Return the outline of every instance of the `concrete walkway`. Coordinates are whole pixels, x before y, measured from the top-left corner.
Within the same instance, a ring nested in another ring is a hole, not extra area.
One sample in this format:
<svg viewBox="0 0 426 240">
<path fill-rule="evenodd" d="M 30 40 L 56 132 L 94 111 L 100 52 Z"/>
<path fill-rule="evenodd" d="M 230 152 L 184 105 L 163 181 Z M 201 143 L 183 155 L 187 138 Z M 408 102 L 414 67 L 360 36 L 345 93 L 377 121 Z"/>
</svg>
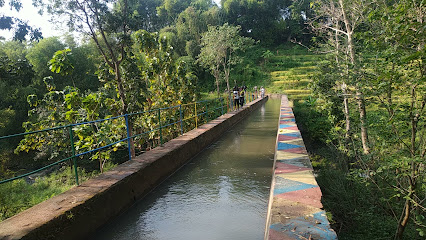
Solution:
<svg viewBox="0 0 426 240">
<path fill-rule="evenodd" d="M 337 239 L 336 233 L 331 229 L 324 210 L 322 210 L 321 198 L 322 194 L 313 174 L 313 170 L 301 135 L 295 122 L 295 118 L 289 103 L 287 96 L 282 96 L 279 124 L 274 162 L 274 169 L 265 235 L 265 239 L 274 240 L 301 239 L 307 240 L 314 239 Z"/>
</svg>

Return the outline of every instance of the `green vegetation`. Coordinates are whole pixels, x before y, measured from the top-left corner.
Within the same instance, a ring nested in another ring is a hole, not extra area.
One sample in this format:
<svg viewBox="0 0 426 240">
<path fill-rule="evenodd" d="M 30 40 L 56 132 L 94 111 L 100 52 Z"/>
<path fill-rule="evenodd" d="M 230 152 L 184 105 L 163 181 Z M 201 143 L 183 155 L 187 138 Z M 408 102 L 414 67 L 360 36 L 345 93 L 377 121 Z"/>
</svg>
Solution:
<svg viewBox="0 0 426 240">
<path fill-rule="evenodd" d="M 33 178 L 29 178 L 21 179 L 0 185 L 0 220 L 3 220 L 12 216 L 26 209 L 61 193 L 75 186 L 75 177 L 71 168 L 65 166 L 57 170 L 52 169 L 52 173 L 45 176 L 41 176 Z M 81 181 L 85 181 L 91 177 L 99 175 L 101 173 L 97 170 L 88 173 L 83 169 L 79 169 L 79 176 Z M 104 168 L 106 170 L 111 169 L 117 165 L 109 163 Z"/>
<path fill-rule="evenodd" d="M 340 239 L 423 239 L 426 233 L 425 203 L 426 183 L 425 173 L 426 137 L 426 90 L 425 11 L 424 0 L 378 1 L 350 0 L 281 1 L 222 0 L 220 8 L 209 0 L 151 0 L 145 1 L 33 0 L 34 5 L 49 15 L 66 23 L 72 34 L 44 39 L 38 29 L 17 18 L 0 15 L 0 28 L 14 31 L 14 41 L 0 40 L 0 136 L 145 111 L 151 113 L 129 117 L 127 126 L 131 134 L 149 132 L 130 141 L 131 155 L 136 156 L 180 134 L 176 126 L 165 129 L 162 136 L 150 131 L 159 128 L 158 113 L 150 110 L 180 105 L 188 115 L 195 113 L 195 101 L 225 96 L 232 85 L 255 87 L 265 86 L 268 93 L 286 93 L 295 104 L 295 111 L 307 142 L 324 196 L 324 205 Z M 69 145 L 69 132 L 58 129 L 48 134 L 40 133 L 0 141 L 0 180 L 26 173 L 72 155 Z M 69 162 L 64 162 L 59 168 L 44 172 L 35 179 L 20 180 L 0 185 L 1 220 L 71 187 L 74 181 Z M 127 136 L 125 120 L 116 120 L 73 127 L 76 151 L 93 150 Z M 110 148 L 79 158 L 78 170 L 85 179 L 124 161 L 129 150 L 127 144 L 114 144 Z M 170 124 L 181 116 L 175 108 L 161 112 L 160 122 Z M 19 12 L 21 0 L 0 1 L 0 8 L 11 7 Z M 217 106 L 218 101 L 197 104 L 197 112 Z M 200 116 L 200 123 L 216 117 L 217 112 Z M 184 130 L 191 129 L 197 123 L 192 119 L 184 124 Z M 81 42 L 74 41 L 73 34 L 82 34 Z"/>
<path fill-rule="evenodd" d="M 335 139 L 339 133 L 340 128 L 334 125 L 328 113 L 320 110 L 321 102 L 305 100 L 306 101 L 295 101 L 294 111 L 297 119 L 304 119 L 297 122 L 301 131 L 316 174 L 316 179 L 321 188 L 323 205 L 328 214 L 328 218 L 333 228 L 337 232 L 339 239 L 390 239 L 394 238 L 397 219 L 393 208 L 402 208 L 403 201 L 388 188 L 383 188 L 383 183 L 372 181 L 377 179 L 372 179 L 359 171 L 358 163 L 354 162 L 354 157 L 342 148 L 336 148 Z M 418 228 L 414 224 L 406 228 L 403 239 L 424 239 L 419 234 Z M 381 184 L 380 189 L 377 184 Z"/>
<path fill-rule="evenodd" d="M 317 65 L 321 59 L 319 55 L 314 53 L 303 47 L 293 44 L 289 44 L 275 48 L 271 53 L 275 53 L 275 55 L 269 57 L 267 61 L 265 59 L 263 67 L 265 72 L 269 74 L 269 79 L 267 88 L 267 92 L 274 93 L 283 93 L 289 96 L 290 99 L 295 100 L 306 99 L 310 96 L 311 92 L 309 85 L 312 76 L 317 70 Z"/>
<path fill-rule="evenodd" d="M 312 97 L 295 105 L 298 119 L 304 119 L 301 123 L 306 134 L 312 137 L 310 146 L 318 173 L 318 180 L 324 193 L 323 203 L 333 220 L 340 239 L 423 239 L 426 233 L 425 208 L 426 178 L 425 166 L 426 142 L 426 93 L 424 32 L 425 22 L 424 1 L 399 1 L 395 2 L 379 1 L 366 5 L 364 1 L 316 1 L 311 4 L 316 18 L 310 24 L 312 29 L 317 33 L 316 43 L 319 50 L 327 53 L 319 64 L 317 74 L 314 73 L 311 84 Z"/>
</svg>

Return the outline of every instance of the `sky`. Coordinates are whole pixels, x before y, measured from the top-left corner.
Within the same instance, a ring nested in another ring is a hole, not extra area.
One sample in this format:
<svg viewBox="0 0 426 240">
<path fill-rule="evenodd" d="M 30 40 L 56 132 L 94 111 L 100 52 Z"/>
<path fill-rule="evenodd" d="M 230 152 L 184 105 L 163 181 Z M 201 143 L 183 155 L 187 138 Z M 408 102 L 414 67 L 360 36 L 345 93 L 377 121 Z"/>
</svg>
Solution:
<svg viewBox="0 0 426 240">
<path fill-rule="evenodd" d="M 58 30 L 51 24 L 48 22 L 49 16 L 48 18 L 47 13 L 44 17 L 39 15 L 36 8 L 32 7 L 31 0 L 25 0 L 21 2 L 23 3 L 23 7 L 18 13 L 15 9 L 11 10 L 7 5 L 0 9 L 0 15 L 12 16 L 22 19 L 20 20 L 28 21 L 29 25 L 35 28 L 41 28 L 41 31 L 44 37 L 59 36 L 63 34 L 68 29 L 64 29 L 64 31 Z M 10 31 L 0 30 L 0 35 L 6 38 L 6 40 L 11 40 L 14 33 Z"/>
</svg>

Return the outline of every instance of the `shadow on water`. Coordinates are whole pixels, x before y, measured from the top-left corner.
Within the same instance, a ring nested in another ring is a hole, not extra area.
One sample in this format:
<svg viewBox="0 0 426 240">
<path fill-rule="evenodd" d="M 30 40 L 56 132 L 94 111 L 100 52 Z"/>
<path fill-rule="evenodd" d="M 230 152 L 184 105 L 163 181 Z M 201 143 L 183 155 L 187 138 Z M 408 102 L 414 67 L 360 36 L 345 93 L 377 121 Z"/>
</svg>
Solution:
<svg viewBox="0 0 426 240">
<path fill-rule="evenodd" d="M 181 240 L 201 239 L 205 240 L 228 239 L 236 240 L 241 239 L 263 239 L 273 162 L 280 101 L 271 98 L 267 103 L 255 111 L 246 119 L 240 122 L 225 134 L 216 142 L 211 145 L 129 210 L 98 231 L 95 239 L 124 239 L 165 240 L 172 239 Z"/>
</svg>

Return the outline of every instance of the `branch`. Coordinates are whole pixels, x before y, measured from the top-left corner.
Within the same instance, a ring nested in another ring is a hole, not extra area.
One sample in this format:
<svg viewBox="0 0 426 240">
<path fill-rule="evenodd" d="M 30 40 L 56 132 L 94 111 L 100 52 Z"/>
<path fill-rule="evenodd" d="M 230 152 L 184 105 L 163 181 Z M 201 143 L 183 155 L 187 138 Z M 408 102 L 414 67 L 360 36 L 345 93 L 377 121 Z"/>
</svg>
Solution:
<svg viewBox="0 0 426 240">
<path fill-rule="evenodd" d="M 290 39 L 290 42 L 297 44 L 307 49 L 307 50 L 312 52 L 312 50 L 307 46 L 303 44 L 299 41 L 296 41 L 296 39 Z"/>
<path fill-rule="evenodd" d="M 99 16 L 98 8 L 92 8 L 89 3 L 89 8 L 93 13 L 95 17 L 97 23 L 103 40 L 106 45 L 107 48 L 110 53 L 111 58 L 114 64 L 111 65 L 113 65 L 118 62 L 111 45 L 107 39 L 105 33 L 104 29 L 102 27 L 102 22 Z M 113 67 L 112 67 L 112 68 L 116 69 Z"/>
<path fill-rule="evenodd" d="M 347 36 L 349 36 L 349 33 L 343 31 L 339 29 L 337 29 L 333 27 L 329 26 L 325 26 L 325 27 L 334 31 L 337 32 L 341 33 Z"/>
<path fill-rule="evenodd" d="M 90 24 L 89 15 L 86 10 L 84 6 L 77 0 L 76 2 L 78 6 L 84 14 L 85 16 L 85 22 L 89 28 L 92 38 L 95 42 L 99 50 L 104 58 L 105 62 L 112 68 L 114 68 L 114 66 L 112 62 L 108 59 L 105 52 L 100 44 L 95 32 L 92 25 Z"/>
<path fill-rule="evenodd" d="M 126 31 L 127 25 L 127 19 L 128 1 L 126 0 L 124 0 L 124 12 L 123 16 L 125 16 L 123 20 L 123 33 L 124 35 L 128 32 Z M 122 40 L 121 45 L 121 56 L 119 60 L 117 61 L 119 65 L 124 60 L 125 54 L 124 46 L 124 42 Z"/>
</svg>

